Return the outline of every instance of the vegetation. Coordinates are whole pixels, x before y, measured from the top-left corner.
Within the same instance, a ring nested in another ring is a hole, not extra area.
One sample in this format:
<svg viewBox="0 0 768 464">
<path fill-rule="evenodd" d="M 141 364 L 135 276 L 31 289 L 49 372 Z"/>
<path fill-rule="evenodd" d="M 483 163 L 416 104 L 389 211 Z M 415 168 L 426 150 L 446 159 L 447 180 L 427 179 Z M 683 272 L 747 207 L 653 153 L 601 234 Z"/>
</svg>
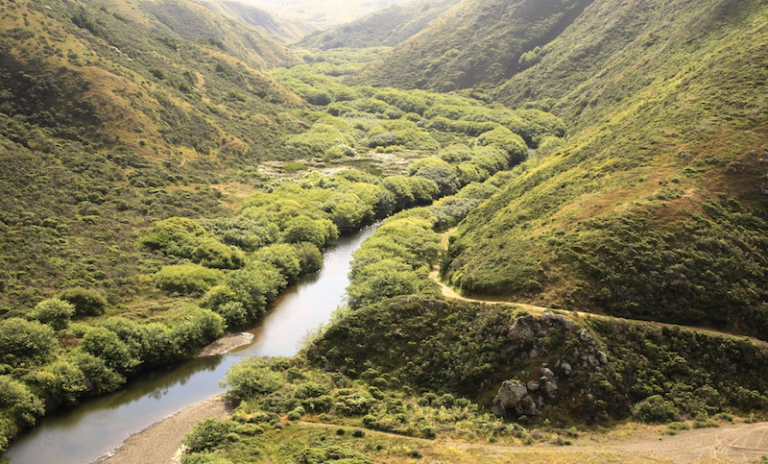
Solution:
<svg viewBox="0 0 768 464">
<path fill-rule="evenodd" d="M 399 45 L 390 53 L 353 78 L 351 82 L 372 85 L 388 85 L 406 89 L 427 88 L 446 92 L 459 89 L 499 85 L 518 71 L 521 57 L 538 47 L 543 47 L 564 30 L 591 4 L 593 0 L 561 0 L 544 2 L 533 0 L 510 2 L 499 0 L 468 1 L 464 0 L 429 24 L 419 33 Z"/>
<path fill-rule="evenodd" d="M 495 197 L 472 213 L 452 240 L 446 279 L 467 294 L 499 295 L 565 308 L 585 308 L 622 317 L 718 327 L 765 338 L 766 330 L 763 248 L 766 216 L 761 163 L 766 143 L 763 131 L 751 132 L 765 123 L 765 107 L 758 95 L 766 62 L 756 48 L 766 41 L 762 33 L 753 32 L 766 10 L 762 2 L 745 2 L 727 15 L 710 1 L 684 7 L 672 0 L 644 4 L 641 11 L 627 4 L 606 10 L 614 27 L 593 29 L 593 9 L 549 45 L 550 53 L 502 88 L 500 99 L 514 105 L 535 99 L 529 106 L 549 107 L 571 124 L 566 143 L 542 152 L 515 170 L 516 177 Z M 587 38 L 594 48 L 573 50 L 574 37 Z M 671 9 L 676 11 L 671 29 L 657 29 Z M 694 93 L 705 103 L 689 106 L 684 102 Z M 628 18 L 636 13 L 641 19 L 629 27 Z M 736 56 L 725 51 L 729 46 L 741 51 Z M 734 98 L 752 105 L 736 104 Z"/>
<path fill-rule="evenodd" d="M 381 46 L 395 46 L 419 32 L 433 20 L 458 3 L 460 0 L 450 0 L 432 1 L 416 0 L 397 4 L 373 13 L 358 20 L 337 26 L 327 30 L 317 31 L 300 41 L 299 46 L 324 50 L 343 48 L 365 48 Z"/>
<path fill-rule="evenodd" d="M 0 448 L 43 413 L 119 388 L 137 373 L 193 357 L 206 344 L 262 318 L 269 303 L 298 278 L 322 268 L 322 250 L 361 227 L 380 221 L 379 229 L 354 254 L 346 303 L 296 358 L 247 360 L 231 369 L 222 383 L 239 406 L 229 420 L 204 420 L 187 436 L 186 464 L 250 462 L 408 462 L 428 454 L 439 462 L 453 459 L 428 440 L 566 445 L 579 436 L 572 426 L 628 419 L 659 425 L 664 434 L 717 425 L 768 409 L 767 348 L 747 338 L 549 311 L 536 318 L 513 306 L 447 301 L 430 274 L 439 261 L 443 279 L 464 293 L 641 320 L 712 327 L 763 337 L 768 333 L 766 175 L 765 0 L 597 2 L 589 0 L 408 2 L 347 26 L 310 37 L 292 52 L 236 18 L 254 20 L 252 8 L 209 1 L 208 8 L 235 16 L 227 19 L 189 1 L 15 3 L 0 0 L 0 371 Z M 315 24 L 332 21 L 315 14 L 312 1 L 303 3 Z M 444 250 L 439 232 L 456 226 Z M 376 2 L 345 11 L 354 16 Z M 374 42 L 391 46 L 354 51 Z"/>
</svg>

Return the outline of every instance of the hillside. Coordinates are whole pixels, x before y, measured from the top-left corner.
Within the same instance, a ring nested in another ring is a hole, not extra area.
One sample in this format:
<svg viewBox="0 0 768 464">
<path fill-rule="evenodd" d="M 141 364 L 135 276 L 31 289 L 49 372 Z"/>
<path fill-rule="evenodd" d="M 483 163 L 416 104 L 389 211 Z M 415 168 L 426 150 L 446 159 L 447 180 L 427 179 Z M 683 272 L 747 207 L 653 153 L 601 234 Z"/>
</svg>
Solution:
<svg viewBox="0 0 768 464">
<path fill-rule="evenodd" d="M 376 0 L 372 1 L 364 0 L 251 0 L 247 2 L 274 12 L 285 18 L 297 19 L 313 24 L 322 29 L 328 28 L 353 21 L 386 7 L 408 1 L 409 0 Z"/>
<path fill-rule="evenodd" d="M 350 23 L 337 26 L 329 30 L 315 33 L 310 35 L 300 42 L 299 46 L 325 50 L 344 47 L 359 48 L 386 46 L 394 46 L 418 33 L 432 21 L 457 4 L 461 0 L 443 0 L 439 1 L 419 0 L 413 0 L 408 2 L 392 6 Z"/>
<path fill-rule="evenodd" d="M 317 26 L 301 20 L 283 18 L 267 10 L 244 2 L 225 0 L 199 0 L 200 4 L 221 15 L 238 19 L 260 30 L 267 35 L 283 43 L 291 43 L 296 42 L 311 33 L 318 30 Z"/>
<path fill-rule="evenodd" d="M 677 0 L 620 3 L 606 0 L 594 2 L 573 25 L 541 51 L 531 68 L 515 76 L 500 89 L 499 98 L 508 103 L 550 108 L 570 123 L 566 142 L 558 147 L 545 144 L 533 158 L 516 170 L 516 177 L 503 191 L 470 215 L 452 239 L 447 278 L 466 294 L 497 295 L 566 308 L 588 309 L 628 318 L 723 327 L 764 338 L 768 328 L 768 294 L 765 289 L 768 218 L 764 162 L 768 155 L 768 106 L 764 95 L 768 72 L 768 33 L 764 21 L 768 8 L 764 1 L 708 1 L 691 3 Z"/>
<path fill-rule="evenodd" d="M 513 1 L 497 0 L 464 0 L 431 23 L 417 35 L 402 43 L 389 53 L 350 80 L 351 83 L 404 88 L 426 88 L 444 91 L 480 86 L 494 86 L 518 72 L 520 57 L 538 46 L 543 46 L 560 34 L 594 0 L 517 0 Z"/>
<path fill-rule="evenodd" d="M 220 210 L 222 191 L 235 191 L 259 179 L 255 172 L 235 174 L 230 168 L 282 155 L 283 137 L 302 130 L 305 123 L 291 111 L 304 106 L 300 99 L 259 70 L 295 60 L 285 48 L 245 25 L 216 16 L 195 3 L 141 2 L 134 7 L 118 2 L 73 4 L 53 1 L 44 6 L 37 3 L 4 4 L 0 42 L 0 156 L 4 167 L 0 175 L 2 266 L 0 305 L 3 312 L 19 310 L 66 286 L 100 287 L 116 302 L 134 292 L 135 274 L 153 265 L 137 254 L 131 237 L 132 231 L 172 215 L 193 216 Z M 207 186 L 227 183 L 217 191 Z"/>
</svg>

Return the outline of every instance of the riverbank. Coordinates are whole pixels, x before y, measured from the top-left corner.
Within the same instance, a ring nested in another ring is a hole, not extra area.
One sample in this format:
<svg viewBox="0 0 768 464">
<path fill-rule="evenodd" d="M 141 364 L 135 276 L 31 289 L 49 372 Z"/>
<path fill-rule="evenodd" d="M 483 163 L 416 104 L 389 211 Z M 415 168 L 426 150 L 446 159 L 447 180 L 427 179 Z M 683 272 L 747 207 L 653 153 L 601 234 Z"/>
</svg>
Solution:
<svg viewBox="0 0 768 464">
<path fill-rule="evenodd" d="M 202 350 L 200 354 L 196 357 L 201 358 L 215 356 L 226 354 L 234 349 L 250 344 L 254 338 L 253 334 L 245 332 L 241 332 L 237 333 L 231 333 L 212 343 Z"/>
<path fill-rule="evenodd" d="M 92 464 L 168 464 L 173 462 L 179 455 L 182 440 L 195 424 L 206 418 L 225 419 L 233 408 L 224 393 L 215 397 L 193 405 L 177 413 L 162 420 L 131 436 L 117 449 L 93 462 Z"/>
</svg>

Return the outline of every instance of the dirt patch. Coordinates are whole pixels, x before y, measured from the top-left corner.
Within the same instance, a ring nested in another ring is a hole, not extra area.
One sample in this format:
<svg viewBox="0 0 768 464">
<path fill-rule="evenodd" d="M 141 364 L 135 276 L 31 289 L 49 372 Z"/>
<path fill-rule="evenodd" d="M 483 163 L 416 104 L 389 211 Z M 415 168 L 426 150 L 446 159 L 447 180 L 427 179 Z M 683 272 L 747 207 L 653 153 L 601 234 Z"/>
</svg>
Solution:
<svg viewBox="0 0 768 464">
<path fill-rule="evenodd" d="M 225 419 L 233 408 L 229 403 L 224 394 L 212 398 L 187 408 L 131 436 L 116 450 L 100 458 L 92 464 L 169 464 L 180 455 L 179 450 L 182 445 L 181 441 L 196 423 L 206 418 Z"/>
<path fill-rule="evenodd" d="M 254 335 L 246 332 L 242 332 L 240 333 L 235 333 L 229 334 L 204 348 L 198 356 L 199 357 L 210 357 L 224 354 L 234 349 L 248 344 L 252 342 Z"/>
</svg>

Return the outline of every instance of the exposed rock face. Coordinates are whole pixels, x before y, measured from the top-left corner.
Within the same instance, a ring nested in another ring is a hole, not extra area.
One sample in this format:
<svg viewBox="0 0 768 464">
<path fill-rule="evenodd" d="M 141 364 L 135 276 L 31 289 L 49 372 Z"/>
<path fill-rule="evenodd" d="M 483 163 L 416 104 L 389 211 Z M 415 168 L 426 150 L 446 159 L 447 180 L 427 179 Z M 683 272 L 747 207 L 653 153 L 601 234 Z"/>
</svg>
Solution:
<svg viewBox="0 0 768 464">
<path fill-rule="evenodd" d="M 492 412 L 498 416 L 519 417 L 528 417 L 536 415 L 549 404 L 557 402 L 561 398 L 573 402 L 577 396 L 590 394 L 592 380 L 601 378 L 603 369 L 610 369 L 608 356 L 602 351 L 589 330 L 561 314 L 547 312 L 540 318 L 528 315 L 517 318 L 507 330 L 507 337 L 520 348 L 519 356 L 538 364 L 538 368 L 522 370 L 516 377 L 503 382 L 493 403 Z M 576 390 L 569 382 L 574 371 L 579 371 L 581 380 L 586 377 L 588 383 L 586 387 L 582 384 Z M 562 343 L 563 339 L 569 343 Z"/>
</svg>

